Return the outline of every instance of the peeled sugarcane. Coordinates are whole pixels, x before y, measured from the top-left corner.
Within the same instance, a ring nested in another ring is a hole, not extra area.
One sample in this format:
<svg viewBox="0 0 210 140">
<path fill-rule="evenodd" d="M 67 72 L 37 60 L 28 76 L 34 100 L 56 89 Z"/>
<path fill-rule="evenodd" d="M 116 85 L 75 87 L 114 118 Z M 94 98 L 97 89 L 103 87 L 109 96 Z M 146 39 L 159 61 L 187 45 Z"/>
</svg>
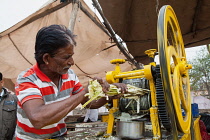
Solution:
<svg viewBox="0 0 210 140">
<path fill-rule="evenodd" d="M 85 106 L 91 102 L 91 101 L 101 99 L 99 98 L 105 97 L 117 95 L 121 93 L 120 89 L 116 87 L 117 86 L 111 84 L 108 92 L 106 93 L 104 93 L 101 86 L 98 82 L 97 80 L 91 80 L 93 79 L 89 80 L 89 84 L 88 89 L 89 93 L 87 93 L 84 95 L 89 97 L 89 99 L 82 107 L 82 108 L 87 107 Z M 140 88 L 127 84 L 127 89 L 128 87 L 127 93 L 126 93 L 122 95 L 126 98 L 133 98 L 135 96 L 144 95 L 144 94 L 149 92 L 149 90 Z"/>
</svg>

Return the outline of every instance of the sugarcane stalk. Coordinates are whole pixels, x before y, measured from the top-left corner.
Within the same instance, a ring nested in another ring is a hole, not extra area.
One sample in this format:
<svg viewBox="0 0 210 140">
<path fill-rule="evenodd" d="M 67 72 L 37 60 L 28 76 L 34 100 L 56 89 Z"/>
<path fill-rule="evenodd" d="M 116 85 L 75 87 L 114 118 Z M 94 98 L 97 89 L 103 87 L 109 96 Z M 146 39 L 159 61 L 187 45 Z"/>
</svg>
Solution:
<svg viewBox="0 0 210 140">
<path fill-rule="evenodd" d="M 99 84 L 97 80 L 91 80 L 89 81 L 89 85 L 88 87 L 89 93 L 85 94 L 86 97 L 87 95 L 90 99 L 82 106 L 82 108 L 86 107 L 86 105 L 93 101 L 94 100 L 95 100 L 99 99 L 108 95 L 108 96 L 112 96 L 117 95 L 121 93 L 119 88 L 118 88 L 114 85 L 110 85 L 110 88 L 108 92 L 106 93 L 103 92 L 102 89 L 101 85 Z M 135 96 L 145 95 L 143 94 L 148 93 L 151 91 L 149 90 L 140 88 L 127 84 L 128 91 L 126 92 L 128 93 L 126 93 L 122 95 L 126 98 L 135 98 Z"/>
</svg>

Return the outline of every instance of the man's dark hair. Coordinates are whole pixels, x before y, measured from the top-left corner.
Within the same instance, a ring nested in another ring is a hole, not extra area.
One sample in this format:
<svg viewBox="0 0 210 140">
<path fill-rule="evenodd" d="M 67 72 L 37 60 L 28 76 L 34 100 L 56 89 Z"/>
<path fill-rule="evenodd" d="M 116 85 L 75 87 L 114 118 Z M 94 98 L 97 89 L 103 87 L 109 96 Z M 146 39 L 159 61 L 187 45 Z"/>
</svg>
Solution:
<svg viewBox="0 0 210 140">
<path fill-rule="evenodd" d="M 48 53 L 53 57 L 58 49 L 66 47 L 67 45 L 71 45 L 76 46 L 76 42 L 74 39 L 75 35 L 73 35 L 71 31 L 66 27 L 63 25 L 49 25 L 51 26 L 44 27 L 39 30 L 36 36 L 35 49 L 35 58 L 38 64 L 43 64 L 43 55 L 46 53 Z"/>
<path fill-rule="evenodd" d="M 3 77 L 2 73 L 0 71 L 0 81 L 2 81 Z"/>
</svg>

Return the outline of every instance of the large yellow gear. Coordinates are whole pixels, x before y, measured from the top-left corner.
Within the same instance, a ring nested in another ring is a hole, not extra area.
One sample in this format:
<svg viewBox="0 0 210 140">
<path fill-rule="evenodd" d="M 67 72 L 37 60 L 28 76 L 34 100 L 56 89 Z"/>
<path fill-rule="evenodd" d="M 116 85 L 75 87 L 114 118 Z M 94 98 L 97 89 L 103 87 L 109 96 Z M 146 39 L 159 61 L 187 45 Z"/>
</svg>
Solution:
<svg viewBox="0 0 210 140">
<path fill-rule="evenodd" d="M 158 21 L 158 41 L 159 55 L 160 61 L 161 75 L 163 83 L 164 93 L 168 95 L 165 96 L 169 96 L 168 100 L 171 98 L 173 102 L 174 113 L 176 117 L 176 123 L 178 127 L 178 130 L 184 133 L 189 133 L 190 129 L 191 121 L 191 101 L 189 77 L 188 73 L 188 69 L 191 68 L 191 65 L 187 64 L 183 41 L 181 31 L 175 14 L 171 6 L 163 6 L 160 11 Z M 170 100 L 165 102 L 171 102 Z"/>
</svg>

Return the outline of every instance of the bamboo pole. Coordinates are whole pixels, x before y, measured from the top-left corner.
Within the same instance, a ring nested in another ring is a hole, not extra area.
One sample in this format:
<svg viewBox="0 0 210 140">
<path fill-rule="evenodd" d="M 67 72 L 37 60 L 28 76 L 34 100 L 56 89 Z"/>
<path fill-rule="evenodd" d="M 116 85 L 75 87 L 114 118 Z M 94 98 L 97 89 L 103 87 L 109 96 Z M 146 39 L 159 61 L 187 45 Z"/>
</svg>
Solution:
<svg viewBox="0 0 210 140">
<path fill-rule="evenodd" d="M 104 20 L 104 24 L 107 29 L 110 33 L 113 39 L 116 43 L 118 47 L 120 50 L 128 60 L 129 61 L 136 66 L 136 68 L 140 69 L 140 65 L 133 57 L 125 48 L 122 43 L 123 42 L 119 42 L 117 37 L 113 29 L 108 21 L 104 15 L 101 7 L 97 0 L 92 0 L 96 8 L 103 19 Z"/>
</svg>

